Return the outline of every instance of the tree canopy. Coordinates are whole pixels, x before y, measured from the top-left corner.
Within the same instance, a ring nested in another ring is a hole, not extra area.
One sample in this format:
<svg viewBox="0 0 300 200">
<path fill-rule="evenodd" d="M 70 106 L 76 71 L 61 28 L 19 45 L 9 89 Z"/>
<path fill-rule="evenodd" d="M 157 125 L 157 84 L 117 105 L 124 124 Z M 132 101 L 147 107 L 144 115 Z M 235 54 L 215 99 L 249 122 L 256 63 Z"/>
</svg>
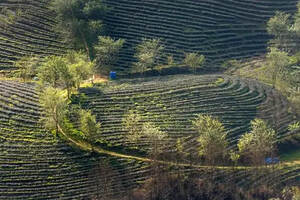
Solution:
<svg viewBox="0 0 300 200">
<path fill-rule="evenodd" d="M 67 90 L 69 98 L 71 93 L 72 88 L 76 87 L 79 88 L 81 82 L 86 79 L 93 74 L 95 64 L 88 59 L 87 56 L 80 52 L 69 51 L 66 55 L 60 56 L 52 56 L 46 57 L 45 62 L 44 61 L 39 69 L 38 76 L 42 85 L 49 85 L 55 88 L 60 87 Z"/>
<path fill-rule="evenodd" d="M 198 134 L 199 150 L 199 154 L 200 156 L 204 156 L 206 160 L 209 164 L 214 164 L 220 160 L 218 159 L 223 160 L 227 153 L 228 142 L 227 139 L 227 133 L 224 126 L 223 125 L 219 120 L 209 115 L 201 114 L 199 114 L 192 122 L 194 128 L 197 132 Z"/>
<path fill-rule="evenodd" d="M 21 58 L 14 62 L 14 66 L 17 68 L 16 72 L 14 72 L 16 77 L 21 78 L 25 83 L 25 81 L 31 79 L 34 75 L 35 77 L 38 68 L 41 62 L 39 57 L 32 55 L 28 55 L 21 57 Z"/>
<path fill-rule="evenodd" d="M 98 43 L 94 46 L 97 65 L 98 70 L 104 71 L 108 69 L 111 70 L 117 62 L 118 60 L 119 52 L 123 45 L 125 41 L 126 40 L 122 39 L 115 40 L 110 37 L 106 36 L 99 36 L 98 39 Z"/>
<path fill-rule="evenodd" d="M 257 164 L 261 164 L 264 162 L 264 158 L 267 156 L 274 156 L 275 151 L 276 147 L 276 132 L 266 124 L 267 123 L 260 119 L 255 119 L 251 121 L 251 131 L 242 135 L 237 144 L 240 154 L 251 161 L 251 163 L 257 165 Z"/>
<path fill-rule="evenodd" d="M 56 14 L 58 23 L 56 29 L 66 41 L 71 43 L 76 49 L 84 49 L 91 59 L 93 54 L 91 46 L 96 42 L 98 36 L 103 33 L 103 25 L 102 20 L 106 12 L 107 8 L 101 0 L 53 0 L 50 7 Z"/>
<path fill-rule="evenodd" d="M 67 103 L 66 98 L 62 95 L 62 91 L 56 88 L 48 87 L 40 95 L 40 104 L 43 109 L 42 115 L 41 117 L 41 121 L 48 130 L 57 132 L 58 133 L 59 129 L 59 125 L 63 123 L 67 113 Z"/>
<path fill-rule="evenodd" d="M 101 136 L 101 124 L 98 122 L 96 122 L 96 116 L 94 115 L 92 115 L 91 111 L 87 110 L 80 110 L 80 129 L 83 133 L 85 137 L 89 142 L 93 143 L 97 142 L 98 138 L 99 140 Z"/>
<path fill-rule="evenodd" d="M 189 53 L 185 54 L 184 63 L 186 65 L 190 67 L 191 67 L 191 68 L 195 73 L 197 69 L 198 68 L 202 67 L 202 66 L 205 62 L 205 56 L 195 52 L 193 53 Z"/>
<path fill-rule="evenodd" d="M 272 73 L 272 84 L 274 88 L 276 85 L 277 78 L 280 76 L 280 77 L 284 77 L 287 67 L 289 64 L 289 57 L 287 53 L 276 48 L 272 47 L 271 47 L 269 52 L 266 57 L 267 64 Z"/>
<path fill-rule="evenodd" d="M 141 126 L 140 124 L 142 121 L 142 117 L 138 112 L 134 110 L 130 110 L 124 117 L 122 121 L 123 127 L 125 131 L 127 131 L 126 137 L 130 142 L 137 143 L 140 138 L 141 138 L 142 134 Z"/>
<path fill-rule="evenodd" d="M 151 39 L 143 38 L 141 43 L 136 47 L 136 52 L 134 56 L 137 60 L 138 61 L 134 63 L 133 70 L 136 72 L 142 72 L 142 73 L 149 69 L 153 69 L 155 66 L 159 64 L 160 60 L 163 56 L 163 52 L 165 48 L 161 43 L 161 39 Z"/>
</svg>

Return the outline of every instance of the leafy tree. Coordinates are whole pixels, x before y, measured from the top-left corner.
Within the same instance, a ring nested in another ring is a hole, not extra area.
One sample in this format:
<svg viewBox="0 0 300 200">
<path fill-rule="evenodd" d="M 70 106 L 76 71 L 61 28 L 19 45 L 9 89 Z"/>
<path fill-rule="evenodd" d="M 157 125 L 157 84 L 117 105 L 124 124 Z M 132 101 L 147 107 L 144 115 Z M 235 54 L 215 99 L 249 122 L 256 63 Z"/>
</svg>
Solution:
<svg viewBox="0 0 300 200">
<path fill-rule="evenodd" d="M 92 115 L 91 111 L 83 110 L 81 110 L 80 113 L 80 130 L 82 131 L 89 142 L 93 143 L 97 142 L 98 138 L 99 140 L 101 136 L 101 124 L 96 122 L 96 117 L 93 115 Z"/>
<path fill-rule="evenodd" d="M 263 120 L 259 119 L 254 119 L 251 123 L 251 131 L 242 135 L 237 144 L 239 151 L 240 155 L 244 156 L 246 158 L 251 160 L 251 163 L 256 165 L 259 164 L 263 163 L 265 157 L 268 156 L 273 156 L 276 148 L 276 132 L 266 124 Z"/>
<path fill-rule="evenodd" d="M 56 88 L 61 87 L 67 90 L 68 98 L 70 98 L 71 91 L 75 86 L 79 88 L 82 81 L 86 79 L 93 73 L 94 69 L 94 63 L 89 61 L 87 57 L 83 53 L 79 52 L 70 51 L 69 53 L 63 56 L 51 56 L 46 58 L 44 63 L 41 66 L 39 70 L 38 76 L 42 85 L 49 85 Z"/>
<path fill-rule="evenodd" d="M 267 32 L 275 37 L 275 40 L 272 40 L 272 41 L 276 46 L 280 48 L 284 47 L 285 48 L 287 44 L 286 43 L 289 36 L 289 30 L 291 25 L 290 16 L 290 15 L 283 12 L 281 12 L 277 11 L 274 17 L 270 18 L 268 22 L 267 23 Z"/>
<path fill-rule="evenodd" d="M 101 20 L 106 12 L 107 8 L 101 0 L 53 0 L 51 4 L 50 8 L 56 12 L 57 19 L 58 23 L 56 29 L 67 42 L 71 42 L 75 48 L 80 49 L 84 48 L 91 59 L 92 55 L 91 48 L 96 41 L 98 36 L 103 32 L 103 24 Z"/>
<path fill-rule="evenodd" d="M 61 75 L 62 69 L 66 68 L 66 63 L 63 57 L 59 56 L 48 56 L 50 57 L 46 57 L 44 64 L 43 62 L 39 70 L 39 71 L 38 75 L 39 79 L 43 85 L 49 85 L 52 87 L 57 88 L 58 85 L 61 78 Z"/>
<path fill-rule="evenodd" d="M 31 79 L 35 74 L 36 76 L 37 69 L 40 63 L 40 59 L 39 58 L 32 55 L 27 55 L 29 56 L 24 56 L 22 57 L 18 60 L 14 62 L 14 65 L 17 69 L 18 67 L 16 74 L 15 72 L 16 77 L 23 79 L 24 83 L 27 80 Z"/>
<path fill-rule="evenodd" d="M 185 54 L 184 63 L 185 64 L 192 68 L 195 73 L 197 69 L 198 68 L 202 67 L 202 66 L 205 62 L 205 56 L 195 52 L 193 53 L 189 53 Z"/>
<path fill-rule="evenodd" d="M 67 90 L 67 94 L 69 100 L 70 98 L 72 88 L 75 86 L 75 83 L 73 75 L 70 70 L 69 66 L 67 64 L 67 63 L 63 65 L 62 64 L 60 70 L 59 68 L 60 76 L 60 80 L 63 87 L 63 88 Z"/>
<path fill-rule="evenodd" d="M 155 126 L 153 123 L 149 122 L 145 122 L 142 127 L 142 134 L 147 138 L 150 143 L 150 147 L 151 149 L 150 154 L 155 158 L 161 153 L 162 153 L 164 148 L 166 144 L 165 142 L 166 142 L 168 135 L 166 132 L 161 131 L 159 127 Z"/>
<path fill-rule="evenodd" d="M 87 56 L 82 53 L 82 52 L 71 51 L 65 56 L 68 67 L 72 75 L 74 83 L 77 89 L 79 89 L 81 83 L 85 80 L 92 76 L 95 71 L 95 64 L 94 62 L 90 62 Z"/>
<path fill-rule="evenodd" d="M 67 108 L 67 104 L 66 100 L 62 94 L 62 91 L 56 88 L 48 87 L 40 95 L 40 104 L 43 110 L 42 112 L 41 121 L 45 126 L 48 130 L 53 131 L 57 134 L 59 130 L 59 126 L 61 126 L 64 122 L 65 116 L 66 118 Z"/>
<path fill-rule="evenodd" d="M 62 56 L 51 56 L 46 59 L 46 60 L 42 65 L 39 70 L 38 76 L 42 85 L 47 85 L 48 83 L 51 87 L 58 88 L 56 87 L 61 86 L 66 89 L 67 89 L 67 94 L 69 99 L 70 98 L 71 90 L 74 86 L 74 80 L 73 76 L 70 71 L 66 61 L 64 57 Z"/>
<path fill-rule="evenodd" d="M 119 52 L 123 45 L 125 41 L 126 40 L 122 39 L 115 40 L 109 37 L 101 36 L 99 36 L 98 39 L 98 43 L 94 46 L 97 64 L 100 69 L 110 69 L 115 65 L 118 60 L 118 58 Z"/>
<path fill-rule="evenodd" d="M 276 85 L 277 80 L 279 76 L 283 77 L 286 71 L 286 67 L 288 66 L 289 62 L 289 57 L 287 53 L 279 50 L 279 49 L 273 47 L 269 49 L 271 50 L 270 51 L 267 55 L 266 59 L 268 67 L 272 70 L 272 84 L 274 88 Z"/>
<path fill-rule="evenodd" d="M 159 60 L 163 57 L 163 52 L 165 47 L 161 44 L 161 40 L 159 39 L 149 39 L 143 38 L 142 42 L 136 47 L 136 52 L 134 56 L 137 60 L 137 61 L 134 65 L 134 71 L 143 73 L 148 69 L 153 69 L 155 66 L 159 64 Z"/>
<path fill-rule="evenodd" d="M 126 136 L 129 141 L 133 143 L 137 143 L 137 142 L 141 137 L 142 135 L 141 126 L 140 124 L 142 120 L 142 116 L 139 114 L 134 110 L 130 110 L 124 117 L 122 121 L 123 127 L 124 130 L 128 132 L 127 133 Z"/>
<path fill-rule="evenodd" d="M 219 159 L 223 160 L 227 153 L 228 142 L 226 138 L 227 134 L 225 128 L 221 122 L 215 118 L 209 115 L 207 115 L 199 114 L 196 119 L 195 118 L 192 122 L 194 129 L 198 132 L 199 136 L 198 135 L 199 149 L 199 154 L 200 156 L 204 156 L 208 164 L 215 164 Z"/>
</svg>

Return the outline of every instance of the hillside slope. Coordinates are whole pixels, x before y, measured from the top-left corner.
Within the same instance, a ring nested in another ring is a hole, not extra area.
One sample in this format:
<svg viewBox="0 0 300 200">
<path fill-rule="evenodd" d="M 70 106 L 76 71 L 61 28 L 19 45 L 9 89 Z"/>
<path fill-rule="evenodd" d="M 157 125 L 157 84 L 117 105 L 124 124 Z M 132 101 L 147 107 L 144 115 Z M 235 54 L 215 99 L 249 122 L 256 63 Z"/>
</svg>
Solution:
<svg viewBox="0 0 300 200">
<path fill-rule="evenodd" d="M 122 52 L 117 70 L 124 73 L 128 73 L 128 68 L 133 61 L 134 47 L 143 37 L 150 38 L 162 38 L 166 48 L 166 52 L 174 55 L 176 61 L 180 61 L 183 57 L 183 52 L 199 51 L 208 58 L 208 63 L 213 66 L 227 59 L 240 58 L 246 58 L 260 55 L 265 52 L 268 39 L 265 29 L 265 22 L 278 10 L 293 13 L 296 9 L 297 0 L 265 0 L 261 1 L 253 0 L 179 0 L 175 1 L 165 0 L 153 0 L 149 1 L 145 0 L 141 1 L 137 0 L 103 0 L 111 8 L 104 22 L 107 26 L 108 34 L 116 38 L 123 38 L 127 40 L 125 47 Z M 4 0 L 0 2 L 0 8 L 6 8 L 14 14 L 21 9 L 21 14 L 15 22 L 7 24 L 0 20 L 0 71 L 5 71 L 13 69 L 12 61 L 23 55 L 30 54 L 36 54 L 42 56 L 54 54 L 60 54 L 65 52 L 66 47 L 57 36 L 52 29 L 55 24 L 55 14 L 47 8 L 49 0 Z"/>
<path fill-rule="evenodd" d="M 0 199 L 6 200 L 9 199 L 15 200 L 34 199 L 89 199 L 104 192 L 102 189 L 104 176 L 108 176 L 110 181 L 105 191 L 108 195 L 112 195 L 116 196 L 125 192 L 130 188 L 137 184 L 136 181 L 145 178 L 144 174 L 148 170 L 142 162 L 102 156 L 92 156 L 88 153 L 77 151 L 60 139 L 42 128 L 39 119 L 41 110 L 38 102 L 38 98 L 33 85 L 19 83 L 8 81 L 0 81 Z M 99 162 L 106 160 L 108 167 L 106 174 L 97 167 Z"/>
<path fill-rule="evenodd" d="M 9 81 L 0 81 L 0 199 L 90 199 L 94 196 L 107 194 L 114 196 L 122 195 L 149 177 L 149 163 L 123 157 L 103 155 L 94 156 L 72 148 L 69 144 L 43 129 L 39 121 L 41 109 L 38 100 L 38 95 L 35 91 L 35 86 L 31 84 L 25 84 Z M 86 94 L 85 107 L 92 109 L 102 123 L 104 137 L 116 146 L 123 142 L 124 133 L 121 129 L 120 123 L 124 113 L 131 108 L 136 108 L 142 111 L 147 120 L 152 121 L 159 125 L 170 134 L 172 139 L 183 137 L 186 151 L 195 152 L 196 145 L 194 132 L 190 126 L 190 121 L 196 114 L 205 112 L 219 116 L 228 128 L 234 128 L 228 135 L 232 145 L 237 136 L 248 129 L 250 120 L 257 116 L 266 119 L 277 121 L 280 125 L 279 131 L 282 137 L 286 132 L 286 125 L 293 120 L 292 115 L 288 113 L 285 99 L 269 88 L 254 82 L 224 76 L 188 76 L 176 76 L 129 80 L 105 86 L 101 92 L 97 89 L 83 89 L 82 92 Z M 295 184 L 295 180 L 299 179 L 299 166 L 292 165 L 276 172 L 277 182 L 272 181 L 274 176 L 268 173 L 258 179 L 254 179 L 248 174 L 248 170 L 234 171 L 224 169 L 217 172 L 215 181 L 222 181 L 225 173 L 226 181 L 231 180 L 240 185 L 246 187 L 267 181 L 277 186 L 288 184 Z M 107 161 L 108 169 L 103 172 L 103 168 L 97 168 L 98 162 Z M 197 168 L 196 173 L 201 176 L 207 172 Z M 109 180 L 107 188 L 103 186 L 104 180 Z M 278 113 L 272 120 L 272 113 Z M 191 168 L 186 170 L 191 172 Z"/>
<path fill-rule="evenodd" d="M 296 9 L 296 4 L 298 0 L 200 0 L 178 0 L 174 1 L 168 0 L 105 0 L 104 2 L 111 7 L 111 11 L 107 16 L 105 22 L 108 26 L 111 36 L 118 38 L 123 38 L 127 40 L 124 50 L 122 52 L 118 70 L 126 70 L 133 60 L 133 49 L 136 44 L 140 42 L 142 37 L 151 38 L 161 38 L 165 44 L 166 48 L 166 52 L 174 55 L 176 61 L 181 61 L 183 57 L 183 52 L 188 52 L 199 51 L 208 58 L 208 64 L 214 65 L 227 59 L 234 59 L 247 58 L 260 55 L 265 53 L 269 37 L 265 30 L 265 22 L 278 10 L 293 13 Z"/>
<path fill-rule="evenodd" d="M 66 50 L 66 45 L 61 42 L 53 31 L 53 27 L 56 23 L 54 19 L 56 13 L 50 12 L 47 6 L 49 1 L 45 0 L 0 0 L 0 9 L 6 8 L 11 15 L 18 16 L 10 23 L 5 22 L 9 15 L 0 14 L 0 17 L 4 19 L 4 21 L 0 21 L 0 71 L 6 72 L 14 69 L 13 66 L 13 61 L 17 59 L 21 56 L 33 54 L 40 56 L 43 56 L 57 54 L 62 54 Z M 15 14 L 19 12 L 19 16 Z"/>
<path fill-rule="evenodd" d="M 271 123 L 278 133 L 281 139 L 287 131 L 287 125 L 294 120 L 293 114 L 289 112 L 289 107 L 286 99 L 270 87 L 258 83 L 254 81 L 221 75 L 178 75 L 174 76 L 154 77 L 146 79 L 126 79 L 116 83 L 112 83 L 104 86 L 100 90 L 89 88 L 80 90 L 85 96 L 81 102 L 84 108 L 91 109 L 102 124 L 103 133 L 108 141 L 115 145 L 119 145 L 124 143 L 124 136 L 126 133 L 122 128 L 122 119 L 128 110 L 132 109 L 137 110 L 140 114 L 144 116 L 144 120 L 153 122 L 159 126 L 170 135 L 173 141 L 179 137 L 185 139 L 185 147 L 191 152 L 197 154 L 197 134 L 192 127 L 191 120 L 201 113 L 210 114 L 219 118 L 224 124 L 229 131 L 229 140 L 232 145 L 236 142 L 240 135 L 248 131 L 250 125 L 250 121 L 256 118 L 261 118 Z M 137 145 L 144 146 L 143 142 Z"/>
</svg>

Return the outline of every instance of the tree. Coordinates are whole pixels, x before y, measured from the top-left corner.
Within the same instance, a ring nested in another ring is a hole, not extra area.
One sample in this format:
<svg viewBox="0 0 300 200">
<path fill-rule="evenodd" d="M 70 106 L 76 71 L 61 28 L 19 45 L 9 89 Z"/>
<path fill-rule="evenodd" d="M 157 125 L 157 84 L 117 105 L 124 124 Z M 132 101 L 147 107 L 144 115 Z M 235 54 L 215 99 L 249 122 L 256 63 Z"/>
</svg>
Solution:
<svg viewBox="0 0 300 200">
<path fill-rule="evenodd" d="M 289 37 L 289 30 L 291 26 L 290 15 L 283 12 L 281 12 L 277 11 L 274 17 L 270 18 L 268 22 L 267 23 L 267 32 L 275 37 L 272 41 L 277 48 L 284 48 L 286 51 L 287 44 L 287 40 Z"/>
<path fill-rule="evenodd" d="M 198 68 L 202 67 L 202 66 L 205 62 L 205 56 L 195 52 L 193 53 L 189 53 L 185 54 L 184 63 L 185 64 L 192 68 L 195 73 L 197 69 Z"/>
<path fill-rule="evenodd" d="M 165 47 L 161 44 L 161 40 L 159 39 L 149 39 L 143 38 L 142 42 L 136 47 L 136 52 L 134 56 L 137 60 L 137 61 L 134 65 L 134 71 L 143 73 L 148 69 L 152 69 L 157 65 L 158 65 L 160 60 L 163 56 L 163 52 Z"/>
<path fill-rule="evenodd" d="M 68 98 L 70 98 L 71 92 L 74 87 L 79 88 L 82 81 L 86 79 L 93 73 L 94 69 L 94 63 L 89 61 L 87 57 L 80 52 L 69 51 L 66 55 L 62 56 L 51 56 L 46 58 L 44 63 L 41 66 L 39 70 L 38 76 L 42 85 L 49 85 L 56 88 L 61 87 L 67 90 Z"/>
<path fill-rule="evenodd" d="M 286 71 L 285 70 L 289 63 L 289 57 L 287 53 L 279 50 L 279 49 L 272 47 L 271 46 L 270 51 L 267 55 L 266 60 L 268 66 L 272 71 L 272 84 L 274 88 L 276 85 L 277 80 L 278 76 L 284 77 L 283 76 Z"/>
<path fill-rule="evenodd" d="M 263 163 L 265 157 L 268 156 L 273 156 L 276 148 L 276 132 L 266 124 L 263 120 L 259 119 L 255 119 L 251 121 L 251 131 L 242 135 L 237 144 L 239 151 L 240 155 L 244 156 L 245 158 L 250 159 L 252 164 L 258 165 Z"/>
<path fill-rule="evenodd" d="M 150 149 L 151 147 L 150 155 L 151 155 L 155 158 L 161 153 L 162 153 L 165 146 L 168 135 L 166 132 L 161 131 L 159 127 L 155 126 L 153 123 L 149 122 L 145 122 L 142 127 L 142 134 L 147 138 L 150 143 Z"/>
<path fill-rule="evenodd" d="M 40 63 L 40 58 L 32 55 L 28 55 L 22 57 L 18 60 L 14 62 L 14 66 L 17 68 L 16 77 L 23 79 L 24 83 L 27 80 L 31 79 L 32 77 L 36 75 L 37 69 Z"/>
<path fill-rule="evenodd" d="M 59 130 L 59 126 L 61 126 L 64 122 L 67 112 L 67 104 L 66 99 L 62 96 L 62 91 L 56 88 L 49 87 L 45 89 L 45 91 L 40 94 L 40 104 L 42 108 L 42 112 L 41 121 L 45 126 L 48 130 L 53 131 L 57 134 Z"/>
<path fill-rule="evenodd" d="M 117 63 L 118 59 L 119 52 L 123 45 L 125 41 L 126 40 L 122 39 L 115 40 L 109 37 L 101 36 L 99 36 L 98 39 L 98 43 L 94 46 L 96 58 L 97 66 L 101 69 L 109 69 L 113 68 L 116 63 Z"/>
<path fill-rule="evenodd" d="M 43 85 L 49 85 L 52 87 L 57 88 L 58 85 L 61 78 L 61 72 L 63 68 L 66 68 L 66 63 L 63 57 L 59 56 L 48 56 L 50 57 L 46 57 L 44 62 L 39 69 L 39 71 L 38 75 L 39 79 Z"/>
<path fill-rule="evenodd" d="M 76 88 L 79 89 L 80 85 L 82 82 L 82 81 L 86 80 L 91 76 L 92 76 L 95 71 L 95 64 L 94 62 L 90 62 L 87 56 L 82 53 L 82 52 L 71 51 L 65 56 L 71 75 L 72 73 L 73 80 Z"/>
<path fill-rule="evenodd" d="M 45 61 L 42 65 L 39 70 L 38 77 L 43 86 L 48 84 L 52 87 L 57 88 L 59 85 L 66 89 L 67 89 L 67 94 L 69 99 L 70 98 L 71 90 L 74 86 L 75 85 L 74 81 L 73 76 L 70 71 L 66 61 L 64 57 L 62 56 L 49 56 L 51 57 L 47 57 Z"/>
<path fill-rule="evenodd" d="M 71 42 L 73 46 L 77 49 L 84 49 L 91 59 L 92 56 L 91 48 L 96 41 L 98 36 L 103 32 L 103 25 L 101 20 L 104 16 L 106 12 L 107 8 L 102 2 L 101 0 L 55 0 L 51 2 L 50 9 L 56 12 L 57 19 L 58 23 L 56 29 L 67 42 Z"/>
<path fill-rule="evenodd" d="M 137 144 L 138 140 L 140 139 L 142 135 L 141 126 L 142 117 L 138 112 L 134 110 L 130 110 L 124 117 L 122 121 L 123 129 L 128 132 L 127 133 L 126 136 L 129 141 Z"/>
<path fill-rule="evenodd" d="M 199 114 L 196 119 L 195 118 L 192 122 L 194 129 L 198 132 L 199 136 L 198 135 L 199 149 L 199 154 L 200 156 L 204 156 L 206 161 L 210 164 L 214 165 L 218 160 L 223 160 L 225 157 L 227 153 L 228 142 L 226 138 L 227 134 L 225 128 L 221 122 L 215 118 L 209 115 Z"/>
<path fill-rule="evenodd" d="M 92 143 L 92 152 L 93 150 L 93 143 L 96 143 L 101 137 L 101 123 L 97 122 L 96 121 L 96 117 L 93 115 L 92 115 L 91 111 L 84 110 L 80 110 L 80 129 L 83 133 L 86 139 L 91 143 Z"/>
</svg>

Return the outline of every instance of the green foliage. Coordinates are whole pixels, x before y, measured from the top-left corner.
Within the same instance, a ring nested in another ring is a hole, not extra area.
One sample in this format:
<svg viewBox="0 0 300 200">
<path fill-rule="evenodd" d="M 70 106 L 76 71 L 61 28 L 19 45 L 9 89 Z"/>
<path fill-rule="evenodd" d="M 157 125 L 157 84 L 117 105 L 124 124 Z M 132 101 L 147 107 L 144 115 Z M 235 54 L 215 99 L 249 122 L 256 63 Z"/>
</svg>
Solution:
<svg viewBox="0 0 300 200">
<path fill-rule="evenodd" d="M 278 77 L 283 78 L 286 74 L 286 69 L 289 64 L 289 57 L 287 53 L 279 50 L 279 49 L 272 47 L 271 47 L 269 52 L 266 57 L 267 64 L 272 73 L 272 84 L 274 88 L 276 86 L 276 82 Z"/>
<path fill-rule="evenodd" d="M 142 127 L 142 135 L 147 138 L 147 139 L 150 143 L 151 150 L 150 153 L 152 156 L 156 156 L 160 153 L 162 153 L 166 145 L 166 143 L 165 143 L 168 136 L 169 135 L 165 132 L 160 130 L 160 128 L 154 124 L 150 122 L 145 122 Z"/>
<path fill-rule="evenodd" d="M 55 131 L 57 134 L 59 125 L 63 123 L 66 117 L 67 111 L 67 103 L 66 99 L 62 96 L 62 91 L 56 88 L 48 87 L 40 95 L 40 104 L 43 110 L 42 112 L 41 121 L 44 125 L 49 131 Z"/>
<path fill-rule="evenodd" d="M 141 138 L 142 134 L 141 126 L 140 124 L 143 118 L 142 117 L 136 110 L 130 110 L 124 117 L 122 121 L 123 127 L 126 132 L 127 130 L 127 132 L 126 136 L 129 141 L 133 143 L 137 143 L 140 138 Z"/>
<path fill-rule="evenodd" d="M 240 155 L 242 155 L 249 159 L 250 159 L 252 164 L 262 164 L 264 160 L 265 157 L 269 156 L 273 156 L 276 148 L 276 133 L 273 129 L 268 127 L 268 126 L 263 120 L 259 119 L 254 119 L 251 123 L 251 131 L 242 135 L 237 144 L 239 151 Z"/>
<path fill-rule="evenodd" d="M 186 53 L 185 56 L 184 61 L 183 61 L 185 65 L 189 66 L 195 73 L 197 69 L 197 68 L 201 68 L 205 62 L 205 56 L 195 52 L 193 53 Z"/>
<path fill-rule="evenodd" d="M 56 12 L 57 19 L 58 23 L 56 29 L 67 42 L 71 42 L 73 46 L 77 49 L 85 49 L 88 55 L 92 58 L 92 52 L 91 48 L 96 41 L 98 36 L 103 32 L 103 25 L 101 20 L 106 13 L 107 7 L 103 4 L 101 0 L 53 0 L 51 4 L 50 8 Z"/>
<path fill-rule="evenodd" d="M 295 52 L 299 51 L 300 46 L 298 41 L 300 36 L 300 19 L 299 15 L 300 17 L 299 3 L 298 6 L 298 13 L 295 14 L 294 19 L 295 20 L 292 20 L 290 14 L 285 13 L 281 12 L 276 12 L 275 16 L 269 19 L 267 23 L 267 30 L 269 34 L 274 36 L 274 38 L 270 42 L 274 47 L 278 48 L 287 52 L 291 52 L 295 53 Z"/>
<path fill-rule="evenodd" d="M 66 63 L 63 57 L 59 56 L 50 56 L 45 58 L 45 62 L 43 62 L 39 69 L 39 71 L 38 75 L 39 79 L 43 85 L 49 85 L 52 87 L 56 88 L 58 85 L 61 78 L 61 73 L 66 67 Z"/>
<path fill-rule="evenodd" d="M 195 118 L 192 122 L 194 129 L 198 132 L 199 136 L 198 135 L 199 149 L 199 154 L 200 156 L 204 156 L 206 160 L 209 164 L 214 164 L 220 159 L 224 159 L 227 153 L 228 142 L 226 136 L 227 138 L 227 133 L 224 126 L 223 125 L 220 121 L 213 117 L 209 115 L 207 115 L 199 114 L 196 119 Z"/>
<path fill-rule="evenodd" d="M 158 65 L 160 60 L 163 56 L 163 52 L 165 47 L 161 44 L 161 40 L 159 39 L 149 39 L 143 38 L 142 42 L 136 47 L 136 52 L 134 56 L 137 60 L 137 61 L 133 66 L 133 71 L 135 72 L 139 72 L 144 73 L 146 70 L 151 69 Z"/>
<path fill-rule="evenodd" d="M 275 16 L 269 19 L 269 20 L 267 23 L 267 30 L 269 34 L 279 37 L 282 37 L 286 35 L 288 31 L 291 24 L 290 19 L 290 14 L 288 14 L 281 12 L 277 11 L 275 14 Z"/>
<path fill-rule="evenodd" d="M 291 36 L 290 26 L 291 27 L 290 15 L 282 12 L 276 12 L 275 16 L 271 18 L 270 19 L 267 23 L 267 31 L 269 34 L 274 36 L 274 39 L 270 42 L 276 47 L 284 50 L 288 50 L 288 40 Z"/>
<path fill-rule="evenodd" d="M 65 56 L 68 67 L 73 78 L 73 80 L 77 89 L 79 89 L 81 83 L 85 80 L 86 80 L 93 75 L 92 74 L 95 72 L 95 64 L 94 62 L 90 62 L 86 55 L 85 55 L 81 52 L 71 51 Z"/>
<path fill-rule="evenodd" d="M 27 80 L 29 80 L 34 76 L 36 75 L 38 66 L 39 66 L 40 62 L 40 58 L 32 55 L 27 55 L 29 56 L 24 56 L 22 57 L 18 60 L 14 62 L 14 65 L 17 69 L 16 73 L 15 71 L 15 76 L 19 78 L 23 79 L 24 83 Z"/>
<path fill-rule="evenodd" d="M 288 126 L 288 130 L 291 131 L 296 131 L 300 130 L 300 122 L 297 122 L 293 123 Z"/>
<path fill-rule="evenodd" d="M 79 88 L 81 82 L 89 77 L 93 73 L 94 69 L 94 63 L 89 61 L 89 59 L 83 53 L 79 52 L 69 51 L 67 55 L 61 56 L 51 56 L 46 58 L 44 62 L 39 69 L 38 76 L 42 85 L 49 85 L 53 87 L 61 87 L 67 90 L 69 98 L 73 87 Z"/>
<path fill-rule="evenodd" d="M 237 153 L 233 151 L 232 150 L 229 154 L 230 156 L 230 160 L 235 163 L 236 166 L 239 159 L 240 159 L 240 155 Z"/>
<path fill-rule="evenodd" d="M 96 117 L 93 115 L 92 115 L 91 111 L 81 110 L 80 111 L 80 129 L 83 133 L 86 139 L 90 142 L 94 143 L 98 141 L 101 137 L 101 124 L 96 122 Z"/>
<path fill-rule="evenodd" d="M 117 63 L 118 59 L 119 52 L 123 45 L 125 41 L 126 40 L 122 39 L 115 40 L 109 37 L 101 36 L 99 36 L 98 39 L 98 43 L 94 46 L 96 58 L 97 66 L 99 70 L 107 69 L 111 70 L 114 66 Z"/>
<path fill-rule="evenodd" d="M 17 9 L 15 12 L 11 10 L 6 7 L 4 7 L 0 9 L 0 22 L 1 22 L 5 25 L 12 24 L 14 23 L 22 16 L 23 12 L 21 9 Z"/>
</svg>

